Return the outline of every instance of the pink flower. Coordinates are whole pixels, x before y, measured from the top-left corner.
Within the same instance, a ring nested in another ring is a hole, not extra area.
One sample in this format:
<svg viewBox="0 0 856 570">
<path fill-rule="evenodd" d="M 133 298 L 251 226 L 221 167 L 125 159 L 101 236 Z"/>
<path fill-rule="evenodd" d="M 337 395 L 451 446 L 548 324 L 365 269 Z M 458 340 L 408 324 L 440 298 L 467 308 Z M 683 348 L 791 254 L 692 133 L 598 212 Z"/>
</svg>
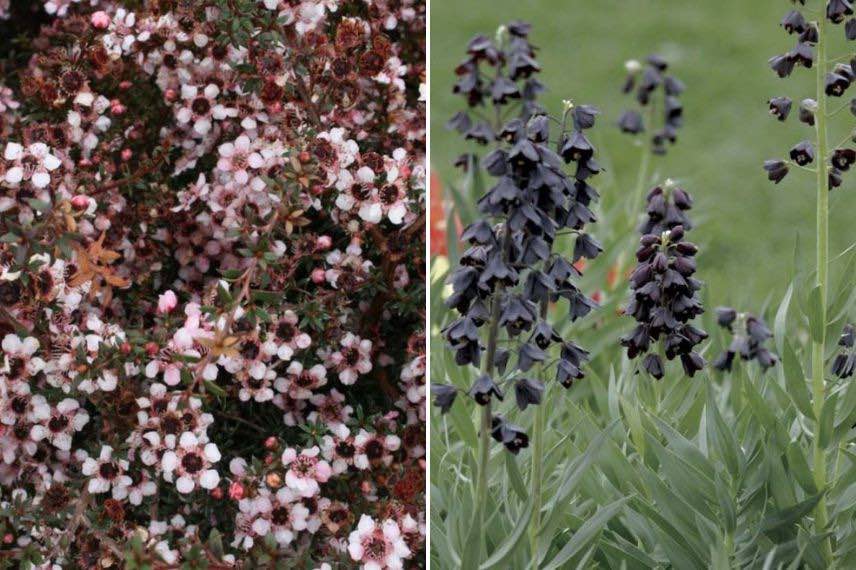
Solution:
<svg viewBox="0 0 856 570">
<path fill-rule="evenodd" d="M 175 294 L 172 290 L 168 290 L 159 296 L 157 310 L 159 314 L 166 314 L 174 310 L 178 302 Z"/>
<path fill-rule="evenodd" d="M 223 143 L 218 147 L 218 151 L 220 158 L 217 163 L 217 168 L 223 172 L 230 173 L 236 183 L 242 184 L 246 184 L 250 179 L 249 169 L 261 169 L 264 165 L 264 158 L 257 152 L 253 151 L 250 139 L 245 135 L 241 135 L 235 141 Z"/>
<path fill-rule="evenodd" d="M 369 469 L 373 466 L 383 465 L 387 466 L 391 464 L 393 458 L 391 453 L 399 449 L 402 440 L 396 436 L 392 435 L 382 436 L 370 433 L 365 430 L 361 430 L 355 438 L 354 441 L 357 451 L 355 456 L 354 465 L 361 470 L 365 470 Z"/>
<path fill-rule="evenodd" d="M 351 385 L 355 383 L 359 375 L 368 373 L 373 369 L 370 357 L 372 348 L 372 342 L 361 338 L 349 332 L 340 341 L 341 349 L 330 356 L 330 361 L 339 373 L 339 380 L 346 385 Z"/>
<path fill-rule="evenodd" d="M 410 556 L 411 552 L 401 534 L 398 524 L 393 519 L 386 519 L 380 527 L 370 516 L 363 514 L 359 522 L 357 529 L 350 534 L 349 538 L 348 551 L 352 559 L 357 562 L 361 562 L 363 570 L 382 570 L 386 569 L 399 570 L 403 568 L 403 559 Z"/>
<path fill-rule="evenodd" d="M 303 450 L 298 454 L 294 448 L 287 448 L 282 454 L 282 464 L 288 467 L 285 480 L 287 486 L 301 496 L 309 498 L 319 494 L 320 490 L 319 484 L 327 481 L 332 474 L 332 469 L 326 461 L 319 459 L 320 448 L 316 446 Z"/>
<path fill-rule="evenodd" d="M 91 17 L 91 24 L 97 29 L 106 29 L 109 27 L 111 20 L 110 16 L 104 11 L 98 11 L 93 13 Z"/>
<path fill-rule="evenodd" d="M 325 367 L 319 364 L 309 369 L 305 369 L 302 363 L 298 361 L 292 361 L 288 367 L 286 377 L 278 378 L 276 382 L 276 387 L 279 392 L 286 393 L 293 399 L 308 399 L 312 397 L 314 391 L 323 386 L 327 383 L 326 375 L 327 371 Z"/>
</svg>

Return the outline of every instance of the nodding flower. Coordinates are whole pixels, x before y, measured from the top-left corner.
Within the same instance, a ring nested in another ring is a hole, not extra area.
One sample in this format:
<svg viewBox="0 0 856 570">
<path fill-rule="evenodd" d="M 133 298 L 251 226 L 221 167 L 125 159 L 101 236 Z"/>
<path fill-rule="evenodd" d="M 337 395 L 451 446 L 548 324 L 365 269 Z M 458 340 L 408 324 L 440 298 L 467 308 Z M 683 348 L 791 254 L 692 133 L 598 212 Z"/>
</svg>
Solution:
<svg viewBox="0 0 856 570">
<path fill-rule="evenodd" d="M 625 65 L 627 75 L 622 89 L 625 94 L 634 94 L 638 108 L 625 110 L 619 118 L 618 127 L 624 133 L 634 135 L 649 131 L 651 149 L 656 154 L 661 155 L 667 152 L 667 143 L 675 144 L 677 140 L 677 133 L 683 124 L 683 108 L 680 97 L 685 90 L 685 85 L 673 75 L 668 74 L 669 64 L 664 58 L 658 55 L 649 55 L 644 65 L 636 60 L 628 61 Z M 659 119 L 655 114 L 656 110 L 661 112 Z"/>
<path fill-rule="evenodd" d="M 547 369 L 555 367 L 556 383 L 568 389 L 579 378 L 589 353 L 561 337 L 548 321 L 549 304 L 567 300 L 567 314 L 572 321 L 585 316 L 597 305 L 575 285 L 581 274 L 574 263 L 597 257 L 603 248 L 585 228 L 596 219 L 591 206 L 599 197 L 590 180 L 602 170 L 596 159 L 596 149 L 586 132 L 595 126 L 598 109 L 565 99 L 561 117 L 550 117 L 536 100 L 543 87 L 536 77 L 540 68 L 529 40 L 530 26 L 518 21 L 501 28 L 495 40 L 479 35 L 470 42 L 466 58 L 456 70 L 459 79 L 453 91 L 464 98 L 467 108 L 454 116 L 448 125 L 465 138 L 491 147 L 480 161 L 467 157 L 458 162 L 479 166 L 495 179 L 476 204 L 482 217 L 463 229 L 462 240 L 469 246 L 448 278 L 453 290 L 446 303 L 460 315 L 441 330 L 459 365 L 485 367 L 467 391 L 446 384 L 432 387 L 435 405 L 445 414 L 464 395 L 480 406 L 499 404 L 505 397 L 504 384 L 513 384 L 515 400 L 520 409 L 545 403 Z M 493 413 L 492 437 L 514 454 L 527 445 L 527 434 Z M 470 108 L 485 103 L 495 107 L 500 117 L 512 100 L 521 102 L 518 111 L 506 120 L 488 123 Z M 561 233 L 574 236 L 573 254 L 567 258 L 553 246 Z M 499 335 L 521 340 L 513 349 L 500 346 Z M 551 363 L 549 354 L 555 347 L 559 357 Z M 565 172 L 568 164 L 574 173 Z"/>
<path fill-rule="evenodd" d="M 740 314 L 734 308 L 724 307 L 716 308 L 717 323 L 732 335 L 732 339 L 727 348 L 713 361 L 712 366 L 716 369 L 722 371 L 731 371 L 736 356 L 745 361 L 755 360 L 765 370 L 774 366 L 778 361 L 778 357 L 763 345 L 774 336 L 763 320 L 750 313 Z"/>
<path fill-rule="evenodd" d="M 851 377 L 856 373 L 856 327 L 852 324 L 847 324 L 844 328 L 838 343 L 839 349 L 839 353 L 835 356 L 832 366 L 832 373 L 839 378 L 843 379 Z"/>
<path fill-rule="evenodd" d="M 692 325 L 691 321 L 704 312 L 699 293 L 702 283 L 695 278 L 697 245 L 684 240 L 686 228 L 680 221 L 689 221 L 687 213 L 691 208 L 692 200 L 689 194 L 670 182 L 654 189 L 648 197 L 648 219 L 643 225 L 644 234 L 636 253 L 638 264 L 630 276 L 631 296 L 623 312 L 637 320 L 637 326 L 620 340 L 630 359 L 642 358 L 642 369 L 658 380 L 665 375 L 664 357 L 668 360 L 679 358 L 686 374 L 692 376 L 705 366 L 705 361 L 695 350 L 696 346 L 708 336 L 706 332 Z"/>
<path fill-rule="evenodd" d="M 781 26 L 787 34 L 797 36 L 796 44 L 790 51 L 770 58 L 769 66 L 781 78 L 788 78 L 798 67 L 813 68 L 816 56 L 814 49 L 820 40 L 820 32 L 817 22 L 808 21 L 800 9 L 792 9 L 781 19 Z M 780 159 L 771 159 L 764 162 L 764 169 L 769 180 L 777 184 L 788 175 L 791 165 L 805 167 L 818 160 L 826 164 L 828 177 L 827 186 L 830 191 L 843 183 L 843 175 L 850 167 L 849 153 L 841 152 L 847 149 L 835 149 L 830 155 L 815 157 L 816 147 L 809 141 L 801 141 L 789 151 L 790 162 Z M 823 96 L 842 98 L 856 79 L 856 57 L 848 63 L 838 63 L 830 70 L 824 61 L 818 73 L 823 74 Z M 856 18 L 849 18 L 853 13 L 852 0 L 827 0 L 825 16 L 833 24 L 842 24 L 846 19 L 845 34 L 848 40 L 856 40 Z M 794 102 L 789 97 L 774 97 L 768 101 L 770 113 L 782 122 L 786 122 Z M 798 121 L 815 128 L 818 103 L 815 99 L 805 98 L 799 104 Z M 856 116 L 856 98 L 850 102 L 850 110 Z M 805 5 L 805 1 L 799 0 L 800 5 Z"/>
</svg>

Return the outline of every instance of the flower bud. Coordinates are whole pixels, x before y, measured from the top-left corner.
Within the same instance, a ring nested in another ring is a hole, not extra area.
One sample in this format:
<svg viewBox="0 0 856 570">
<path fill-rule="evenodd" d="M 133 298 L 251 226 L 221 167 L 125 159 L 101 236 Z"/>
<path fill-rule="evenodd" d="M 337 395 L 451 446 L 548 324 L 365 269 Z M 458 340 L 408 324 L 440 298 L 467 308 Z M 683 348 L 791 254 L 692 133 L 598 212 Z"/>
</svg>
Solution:
<svg viewBox="0 0 856 570">
<path fill-rule="evenodd" d="M 73 208 L 79 211 L 82 211 L 87 209 L 89 205 L 89 198 L 90 197 L 80 194 L 74 196 L 71 200 L 71 204 Z"/>
<path fill-rule="evenodd" d="M 94 28 L 103 30 L 108 28 L 110 24 L 111 20 L 110 16 L 106 12 L 102 11 L 98 11 L 93 13 L 91 17 L 91 23 Z"/>
<path fill-rule="evenodd" d="M 169 290 L 159 296 L 157 310 L 158 314 L 166 314 L 172 312 L 177 305 L 177 298 L 174 292 Z"/>
<path fill-rule="evenodd" d="M 265 481 L 268 487 L 275 489 L 279 488 L 282 484 L 282 478 L 279 474 L 275 472 L 271 472 L 265 477 Z"/>
<path fill-rule="evenodd" d="M 243 485 L 239 482 L 235 481 L 230 484 L 228 492 L 229 497 L 234 500 L 240 500 L 244 497 L 245 493 L 245 489 Z"/>
<path fill-rule="evenodd" d="M 320 284 L 324 283 L 326 278 L 324 269 L 320 268 L 315 268 L 311 274 L 311 278 L 312 282 L 316 284 Z"/>
</svg>

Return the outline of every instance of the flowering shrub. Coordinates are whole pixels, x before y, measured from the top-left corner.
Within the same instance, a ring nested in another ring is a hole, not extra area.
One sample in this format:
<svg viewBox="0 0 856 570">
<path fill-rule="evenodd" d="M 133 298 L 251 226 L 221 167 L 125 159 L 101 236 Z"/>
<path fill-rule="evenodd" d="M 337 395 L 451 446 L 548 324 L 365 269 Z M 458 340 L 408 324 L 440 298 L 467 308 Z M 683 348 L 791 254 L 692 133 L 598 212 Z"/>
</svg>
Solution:
<svg viewBox="0 0 856 570">
<path fill-rule="evenodd" d="M 0 340 L 0 566 L 32 563 L 41 568 L 152 567 L 421 568 L 424 536 L 424 373 L 425 5 L 418 0 L 231 0 L 179 1 L 51 0 L 40 2 L 0 2 L 2 83 L 0 93 Z"/>
</svg>

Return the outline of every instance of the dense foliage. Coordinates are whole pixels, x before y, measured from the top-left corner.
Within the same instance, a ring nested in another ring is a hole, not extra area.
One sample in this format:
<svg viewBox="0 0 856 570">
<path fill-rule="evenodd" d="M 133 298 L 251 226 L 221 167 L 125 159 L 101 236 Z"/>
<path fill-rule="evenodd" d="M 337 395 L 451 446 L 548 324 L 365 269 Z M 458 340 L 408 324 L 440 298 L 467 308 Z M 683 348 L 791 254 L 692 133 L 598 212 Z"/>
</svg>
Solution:
<svg viewBox="0 0 856 570">
<path fill-rule="evenodd" d="M 0 567 L 125 568 L 397 568 L 423 566 L 425 453 L 424 434 L 425 4 L 418 0 L 127 0 L 50 0 L 43 2 L 0 2 L 0 148 L 0 525 Z"/>
</svg>

